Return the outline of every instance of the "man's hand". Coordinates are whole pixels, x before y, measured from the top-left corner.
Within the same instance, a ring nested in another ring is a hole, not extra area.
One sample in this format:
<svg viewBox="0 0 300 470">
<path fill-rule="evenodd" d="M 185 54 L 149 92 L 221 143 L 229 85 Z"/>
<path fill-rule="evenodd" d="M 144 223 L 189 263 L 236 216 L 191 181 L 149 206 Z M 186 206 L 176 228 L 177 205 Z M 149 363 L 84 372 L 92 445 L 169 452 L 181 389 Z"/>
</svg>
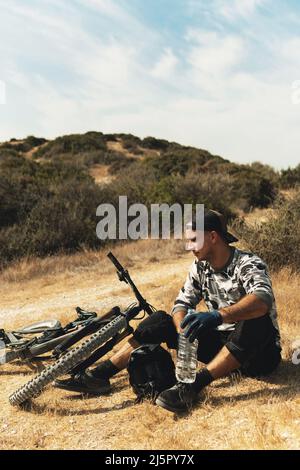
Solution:
<svg viewBox="0 0 300 470">
<path fill-rule="evenodd" d="M 222 324 L 223 320 L 222 315 L 216 310 L 208 312 L 200 312 L 192 314 L 186 316 L 181 323 L 181 328 L 187 327 L 184 332 L 184 336 L 189 339 L 191 343 L 195 340 L 197 336 L 201 334 L 208 329 L 213 329 Z"/>
</svg>

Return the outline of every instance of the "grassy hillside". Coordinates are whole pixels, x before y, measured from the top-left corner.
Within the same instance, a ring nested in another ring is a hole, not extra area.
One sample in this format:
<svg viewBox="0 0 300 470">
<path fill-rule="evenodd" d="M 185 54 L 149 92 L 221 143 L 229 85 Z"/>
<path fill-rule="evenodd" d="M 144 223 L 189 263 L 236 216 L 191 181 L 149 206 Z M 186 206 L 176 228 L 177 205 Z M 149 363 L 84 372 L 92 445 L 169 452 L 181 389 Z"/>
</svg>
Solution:
<svg viewBox="0 0 300 470">
<path fill-rule="evenodd" d="M 152 137 L 142 139 L 129 134 L 104 134 L 98 131 L 59 137 L 51 141 L 31 136 L 21 141 L 13 139 L 0 145 L 0 268 L 22 257 L 52 255 L 59 252 L 70 253 L 87 247 L 99 249 L 104 243 L 96 239 L 95 230 L 97 222 L 96 209 L 99 204 L 109 202 L 117 208 L 119 195 L 127 195 L 129 204 L 139 202 L 149 206 L 154 203 L 182 204 L 189 203 L 203 203 L 208 207 L 222 211 L 231 219 L 254 208 L 265 208 L 271 206 L 278 195 L 281 184 L 286 189 L 297 185 L 299 168 L 280 174 L 268 166 L 257 163 L 250 165 L 239 165 L 207 151 Z"/>
</svg>

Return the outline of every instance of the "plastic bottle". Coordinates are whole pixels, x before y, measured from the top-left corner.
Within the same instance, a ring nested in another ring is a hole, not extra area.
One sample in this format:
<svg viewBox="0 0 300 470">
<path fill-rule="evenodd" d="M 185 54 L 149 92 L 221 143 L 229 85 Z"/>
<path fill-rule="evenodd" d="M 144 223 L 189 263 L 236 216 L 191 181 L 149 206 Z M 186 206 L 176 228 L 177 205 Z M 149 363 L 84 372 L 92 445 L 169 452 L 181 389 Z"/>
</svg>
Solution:
<svg viewBox="0 0 300 470">
<path fill-rule="evenodd" d="M 197 358 L 198 342 L 197 338 L 192 344 L 187 338 L 185 338 L 183 333 L 179 333 L 179 340 L 177 356 L 176 369 L 176 377 L 179 382 L 190 383 L 194 383 L 196 378 L 197 364 Z M 195 313 L 193 309 L 189 309 L 187 314 Z"/>
</svg>

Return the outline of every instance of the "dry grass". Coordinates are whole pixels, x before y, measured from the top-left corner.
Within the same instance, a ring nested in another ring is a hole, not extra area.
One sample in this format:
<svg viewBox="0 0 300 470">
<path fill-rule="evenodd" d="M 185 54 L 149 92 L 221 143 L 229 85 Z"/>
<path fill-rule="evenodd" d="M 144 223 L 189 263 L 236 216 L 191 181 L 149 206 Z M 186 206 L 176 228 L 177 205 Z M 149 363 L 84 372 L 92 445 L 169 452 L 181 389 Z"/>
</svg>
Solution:
<svg viewBox="0 0 300 470">
<path fill-rule="evenodd" d="M 8 395 L 32 376 L 32 372 L 24 366 L 14 364 L 1 367 L 0 373 L 2 377 L 0 397 L 1 414 L 0 423 L 0 449 L 7 449 L 298 449 L 300 442 L 300 403 L 299 390 L 300 368 L 291 363 L 291 343 L 300 336 L 299 305 L 299 276 L 293 275 L 287 269 L 272 276 L 278 305 L 283 342 L 284 359 L 278 371 L 264 380 L 245 379 L 241 380 L 223 379 L 215 382 L 207 391 L 204 401 L 188 416 L 178 419 L 170 413 L 149 403 L 134 404 L 134 395 L 129 386 L 126 372 L 121 373 L 113 380 L 114 392 L 106 397 L 83 399 L 79 396 L 50 388 L 34 402 L 30 410 L 18 410 L 8 405 Z M 115 279 L 114 270 L 105 257 L 105 252 L 87 252 L 70 257 L 58 257 L 50 259 L 25 261 L 12 267 L 1 275 L 2 322 L 7 326 L 18 326 L 25 321 L 31 321 L 48 316 L 56 316 L 67 322 L 73 315 L 72 310 L 77 304 L 102 311 L 106 308 L 117 303 L 124 305 L 132 299 L 129 290 Z M 191 260 L 190 255 L 182 254 L 180 244 L 162 241 L 142 241 L 135 244 L 130 244 L 113 250 L 131 273 L 146 298 L 158 308 L 169 309 L 185 276 Z"/>
<path fill-rule="evenodd" d="M 160 152 L 156 150 L 141 148 L 143 147 L 137 145 L 137 149 L 139 153 L 133 153 L 129 151 L 131 150 L 126 149 L 123 144 L 122 139 L 118 139 L 117 141 L 108 141 L 107 143 L 107 147 L 109 150 L 121 153 L 125 156 L 129 158 L 134 158 L 138 160 L 143 160 L 147 154 L 147 156 L 156 156 L 160 155 Z"/>
<path fill-rule="evenodd" d="M 107 259 L 106 254 L 111 250 L 118 257 L 119 255 L 123 263 L 130 267 L 137 263 L 152 262 L 156 262 L 183 255 L 183 249 L 184 243 L 180 240 L 176 241 L 168 240 L 141 240 L 134 243 L 129 243 L 119 244 L 106 249 L 98 250 L 84 249 L 77 253 L 70 255 L 64 255 L 50 256 L 43 258 L 25 258 L 12 264 L 0 273 L 0 283 L 3 284 L 27 281 L 46 276 L 52 276 L 56 277 L 61 274 L 70 276 L 85 272 L 91 272 L 91 270 L 100 270 L 104 274 L 111 271 L 111 264 Z"/>
<path fill-rule="evenodd" d="M 269 221 L 274 215 L 275 213 L 275 209 L 271 208 L 259 209 L 257 208 L 255 209 L 249 213 L 245 214 L 244 218 L 247 224 L 254 227 L 258 224 L 262 224 Z"/>
<path fill-rule="evenodd" d="M 89 171 L 89 172 L 91 176 L 95 181 L 95 183 L 100 184 L 106 184 L 110 183 L 113 179 L 113 176 L 109 174 L 109 170 L 110 166 L 108 165 L 97 164 L 93 165 Z"/>
<path fill-rule="evenodd" d="M 133 158 L 140 159 L 140 155 L 136 155 L 125 148 L 124 147 L 122 142 L 121 139 L 116 140 L 118 141 L 108 141 L 107 144 L 107 148 L 112 151 L 114 151 L 120 153 L 129 158 Z"/>
</svg>

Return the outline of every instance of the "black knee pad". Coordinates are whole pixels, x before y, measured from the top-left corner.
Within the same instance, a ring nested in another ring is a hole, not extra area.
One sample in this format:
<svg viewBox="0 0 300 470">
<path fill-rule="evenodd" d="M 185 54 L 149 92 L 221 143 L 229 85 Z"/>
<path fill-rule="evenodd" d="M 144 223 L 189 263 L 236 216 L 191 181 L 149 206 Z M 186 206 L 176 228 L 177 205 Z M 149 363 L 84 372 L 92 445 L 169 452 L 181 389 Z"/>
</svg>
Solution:
<svg viewBox="0 0 300 470">
<path fill-rule="evenodd" d="M 166 343 L 170 349 L 176 349 L 177 345 L 177 339 L 178 335 L 175 328 L 172 317 L 164 311 L 156 311 L 140 323 L 137 328 L 133 334 L 134 339 L 141 345 L 150 343 L 153 344 L 157 344 Z"/>
</svg>

